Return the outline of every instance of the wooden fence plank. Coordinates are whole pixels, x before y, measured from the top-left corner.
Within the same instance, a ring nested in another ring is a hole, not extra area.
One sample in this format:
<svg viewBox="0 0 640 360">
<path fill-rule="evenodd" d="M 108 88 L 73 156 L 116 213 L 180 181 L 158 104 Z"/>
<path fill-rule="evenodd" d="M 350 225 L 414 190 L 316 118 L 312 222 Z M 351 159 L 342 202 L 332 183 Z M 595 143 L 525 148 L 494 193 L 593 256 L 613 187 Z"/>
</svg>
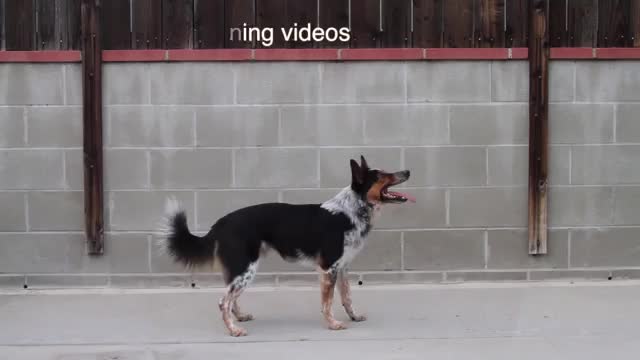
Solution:
<svg viewBox="0 0 640 360">
<path fill-rule="evenodd" d="M 225 24 L 225 19 L 224 0 L 195 0 L 194 7 L 194 48 L 224 48 Z"/>
<path fill-rule="evenodd" d="M 527 11 L 528 7 L 527 4 L 528 0 L 509 0 L 505 2 L 506 12 L 506 19 L 505 42 L 507 47 L 526 47 L 528 43 L 528 18 Z"/>
<path fill-rule="evenodd" d="M 597 42 L 598 0 L 568 0 L 567 19 L 568 36 L 567 47 L 595 47 Z"/>
<path fill-rule="evenodd" d="M 443 18 L 444 47 L 451 48 L 464 48 L 473 47 L 474 14 L 473 10 L 474 4 L 474 0 L 448 0 L 444 1 Z"/>
<path fill-rule="evenodd" d="M 5 46 L 6 50 L 35 50 L 35 4 L 33 0 L 5 0 L 5 9 L 6 13 L 5 20 Z"/>
<path fill-rule="evenodd" d="M 81 5 L 82 39 L 82 68 L 83 78 L 82 82 L 83 102 L 83 139 L 84 173 L 85 232 L 87 239 L 88 250 L 89 254 L 102 254 L 104 250 L 104 215 L 103 179 L 102 92 L 102 78 L 101 61 L 102 55 L 101 40 L 101 22 L 99 0 L 83 0 Z"/>
<path fill-rule="evenodd" d="M 474 12 L 476 17 L 474 23 L 474 33 L 475 47 L 484 48 L 499 48 L 505 46 L 505 33 L 504 29 L 505 23 L 505 0 L 476 0 Z"/>
<path fill-rule="evenodd" d="M 4 24 L 5 12 L 5 8 L 4 4 L 5 0 L 0 0 L 0 50 L 3 50 L 5 47 L 5 43 Z"/>
<path fill-rule="evenodd" d="M 380 40 L 380 0 L 351 0 L 350 4 L 351 42 L 351 47 L 356 48 L 371 48 L 378 47 Z"/>
<path fill-rule="evenodd" d="M 257 20 L 258 27 L 263 28 L 268 27 L 273 29 L 273 45 L 269 46 L 271 48 L 306 48 L 313 47 L 313 42 L 295 41 L 292 34 L 290 41 L 286 41 L 282 33 L 281 28 L 283 28 L 287 31 L 295 25 L 299 29 L 310 24 L 312 29 L 317 25 L 318 12 L 317 7 L 317 0 L 256 0 Z M 255 47 L 268 47 L 259 42 Z"/>
<path fill-rule="evenodd" d="M 103 48 L 108 50 L 113 49 L 131 49 L 130 6 L 129 0 L 109 0 L 101 2 L 101 6 L 102 18 Z"/>
<path fill-rule="evenodd" d="M 192 48 L 193 42 L 193 0 L 162 0 L 162 20 L 163 42 L 163 47 L 169 49 L 173 49 Z"/>
<path fill-rule="evenodd" d="M 598 47 L 625 47 L 632 45 L 630 30 L 630 20 L 631 0 L 599 0 L 598 19 Z"/>
<path fill-rule="evenodd" d="M 81 0 L 66 0 L 66 7 L 68 15 L 68 20 L 66 24 L 60 23 L 59 22 L 60 26 L 65 27 L 68 34 L 67 37 L 66 46 L 61 47 L 61 49 L 72 49 L 79 50 L 81 46 Z M 64 7 L 60 9 L 63 11 Z"/>
<path fill-rule="evenodd" d="M 36 0 L 36 14 L 37 18 L 36 25 L 37 23 L 36 32 L 36 49 L 41 50 L 48 50 L 59 49 L 59 45 L 56 39 L 56 7 L 58 0 Z"/>
<path fill-rule="evenodd" d="M 162 48 L 162 3 L 157 0 L 132 0 L 132 39 L 132 49 L 155 49 Z"/>
<path fill-rule="evenodd" d="M 256 17 L 254 4 L 254 0 L 225 0 L 225 48 L 250 48 L 254 46 L 255 42 L 253 41 L 244 42 L 237 39 L 231 39 L 230 28 L 238 28 L 242 29 L 245 23 L 247 28 L 254 27 L 256 23 Z"/>
<path fill-rule="evenodd" d="M 319 27 L 326 29 L 332 27 L 338 30 L 344 27 L 349 27 L 349 2 L 342 0 L 320 0 L 319 7 Z M 348 46 L 350 42 L 343 42 L 338 39 L 338 40 L 332 42 L 330 41 L 325 41 L 317 43 L 317 47 L 325 47 L 329 48 L 344 47 Z"/>
<path fill-rule="evenodd" d="M 411 46 L 411 14 L 412 0 L 382 0 L 382 20 L 381 47 L 390 48 L 402 48 Z"/>
<path fill-rule="evenodd" d="M 547 177 L 548 157 L 548 106 L 549 102 L 548 91 L 548 66 L 550 49 L 549 42 L 548 0 L 529 0 L 530 31 L 529 48 L 529 176 L 528 181 L 529 215 L 528 219 L 529 231 L 529 254 L 538 255 L 547 253 L 547 247 L 548 181 Z"/>
<path fill-rule="evenodd" d="M 567 23 L 567 2 L 570 0 L 551 0 L 549 4 L 549 40 L 552 47 L 566 47 L 568 42 Z"/>
<path fill-rule="evenodd" d="M 413 23 L 412 46 L 426 48 L 436 47 L 437 48 L 442 47 L 443 41 L 442 20 L 443 0 L 413 0 Z"/>
<path fill-rule="evenodd" d="M 78 49 L 80 40 L 80 0 L 36 0 L 37 27 L 36 38 L 36 49 L 41 50 L 59 50 Z"/>
</svg>

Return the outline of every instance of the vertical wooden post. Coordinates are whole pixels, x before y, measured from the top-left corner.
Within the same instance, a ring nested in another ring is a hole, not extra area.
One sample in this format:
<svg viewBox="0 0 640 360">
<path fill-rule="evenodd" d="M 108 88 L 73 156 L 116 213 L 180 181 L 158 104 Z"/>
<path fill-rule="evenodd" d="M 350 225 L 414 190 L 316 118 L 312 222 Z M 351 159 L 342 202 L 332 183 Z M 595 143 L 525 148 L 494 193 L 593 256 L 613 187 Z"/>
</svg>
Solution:
<svg viewBox="0 0 640 360">
<path fill-rule="evenodd" d="M 83 78 L 82 82 L 83 98 L 83 139 L 84 175 L 85 228 L 88 244 L 88 254 L 102 254 L 104 242 L 103 209 L 103 193 L 102 102 L 101 53 L 100 14 L 101 0 L 82 0 L 81 7 L 82 47 L 82 64 Z"/>
<path fill-rule="evenodd" d="M 547 254 L 547 241 L 548 183 L 547 179 L 548 139 L 548 77 L 549 43 L 548 0 L 529 0 L 529 60 L 530 68 L 529 73 L 530 77 L 529 112 L 529 175 L 528 196 L 529 214 L 528 220 L 529 228 L 528 236 L 529 244 L 529 254 Z"/>
</svg>

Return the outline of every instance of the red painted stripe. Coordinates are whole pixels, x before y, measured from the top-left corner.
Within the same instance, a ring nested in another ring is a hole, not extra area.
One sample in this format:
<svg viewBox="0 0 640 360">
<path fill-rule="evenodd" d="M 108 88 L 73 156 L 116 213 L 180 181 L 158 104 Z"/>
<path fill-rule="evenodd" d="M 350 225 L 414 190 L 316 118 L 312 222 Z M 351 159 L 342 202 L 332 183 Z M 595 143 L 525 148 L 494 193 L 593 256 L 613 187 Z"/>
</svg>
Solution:
<svg viewBox="0 0 640 360">
<path fill-rule="evenodd" d="M 550 55 L 551 59 L 586 59 L 593 58 L 593 48 L 551 48 Z"/>
<path fill-rule="evenodd" d="M 255 60 L 268 61 L 310 61 L 314 60 L 318 61 L 327 60 L 338 60 L 338 49 L 255 49 Z"/>
<path fill-rule="evenodd" d="M 512 50 L 511 59 L 528 59 L 528 48 L 513 48 L 512 47 L 511 52 Z"/>
<path fill-rule="evenodd" d="M 424 59 L 424 52 L 422 48 L 379 48 L 381 49 L 374 48 L 369 49 L 343 49 L 339 51 L 339 56 L 340 60 L 420 60 Z"/>
<path fill-rule="evenodd" d="M 102 54 L 102 60 L 106 62 L 151 62 L 166 61 L 166 50 L 104 50 Z"/>
<path fill-rule="evenodd" d="M 168 50 L 168 60 L 171 61 L 242 61 L 251 60 L 253 57 L 253 49 L 204 49 L 200 50 L 186 49 L 177 49 L 175 50 Z"/>
<path fill-rule="evenodd" d="M 640 59 L 640 48 L 597 48 L 596 51 L 596 58 L 601 59 Z"/>
<path fill-rule="evenodd" d="M 81 55 L 80 51 L 0 51 L 0 62 L 73 62 L 81 62 Z"/>
<path fill-rule="evenodd" d="M 508 59 L 508 49 L 504 48 L 430 48 L 426 50 L 426 59 L 433 60 L 497 60 Z"/>
</svg>

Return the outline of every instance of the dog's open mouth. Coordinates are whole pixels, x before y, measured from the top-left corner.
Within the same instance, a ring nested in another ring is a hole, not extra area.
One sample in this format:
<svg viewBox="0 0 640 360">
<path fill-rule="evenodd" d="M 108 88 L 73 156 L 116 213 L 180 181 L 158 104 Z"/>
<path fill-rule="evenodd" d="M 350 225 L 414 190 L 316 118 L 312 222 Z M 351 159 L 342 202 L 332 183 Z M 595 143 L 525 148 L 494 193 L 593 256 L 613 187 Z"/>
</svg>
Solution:
<svg viewBox="0 0 640 360">
<path fill-rule="evenodd" d="M 416 202 L 415 198 L 410 195 L 403 193 L 389 190 L 389 186 L 385 186 L 381 191 L 380 196 L 383 202 L 387 202 L 402 203 L 409 201 L 414 203 Z"/>
</svg>

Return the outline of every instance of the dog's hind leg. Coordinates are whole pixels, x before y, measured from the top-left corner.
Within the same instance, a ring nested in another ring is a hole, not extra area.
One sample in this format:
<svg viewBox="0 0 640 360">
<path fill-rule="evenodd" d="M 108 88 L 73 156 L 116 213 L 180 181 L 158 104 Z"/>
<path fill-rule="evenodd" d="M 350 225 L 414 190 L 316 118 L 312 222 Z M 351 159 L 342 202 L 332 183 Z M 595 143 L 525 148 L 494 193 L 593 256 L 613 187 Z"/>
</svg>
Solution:
<svg viewBox="0 0 640 360">
<path fill-rule="evenodd" d="M 334 317 L 332 310 L 332 304 L 334 295 L 334 291 L 337 278 L 337 273 L 336 269 L 332 268 L 327 271 L 321 271 L 321 290 L 322 312 L 328 324 L 329 329 L 336 330 L 346 329 L 346 326 L 341 322 L 337 321 Z"/>
<path fill-rule="evenodd" d="M 232 312 L 233 314 L 239 322 L 243 322 L 250 321 L 254 319 L 253 315 L 249 313 L 243 313 L 240 309 L 240 308 L 238 304 L 238 300 L 236 299 L 233 303 Z"/>
<path fill-rule="evenodd" d="M 219 305 L 224 323 L 231 335 L 235 337 L 247 335 L 247 331 L 244 329 L 235 325 L 231 315 L 235 303 L 244 290 L 251 282 L 255 276 L 257 269 L 258 261 L 250 263 L 246 270 L 242 273 L 234 278 L 229 285 L 227 294 L 220 300 Z"/>
<path fill-rule="evenodd" d="M 348 281 L 348 274 L 346 269 L 339 272 L 338 281 L 338 286 L 341 297 L 342 304 L 347 314 L 351 320 L 357 322 L 366 320 L 366 316 L 362 315 L 356 315 L 352 305 L 351 291 L 349 282 Z"/>
</svg>

